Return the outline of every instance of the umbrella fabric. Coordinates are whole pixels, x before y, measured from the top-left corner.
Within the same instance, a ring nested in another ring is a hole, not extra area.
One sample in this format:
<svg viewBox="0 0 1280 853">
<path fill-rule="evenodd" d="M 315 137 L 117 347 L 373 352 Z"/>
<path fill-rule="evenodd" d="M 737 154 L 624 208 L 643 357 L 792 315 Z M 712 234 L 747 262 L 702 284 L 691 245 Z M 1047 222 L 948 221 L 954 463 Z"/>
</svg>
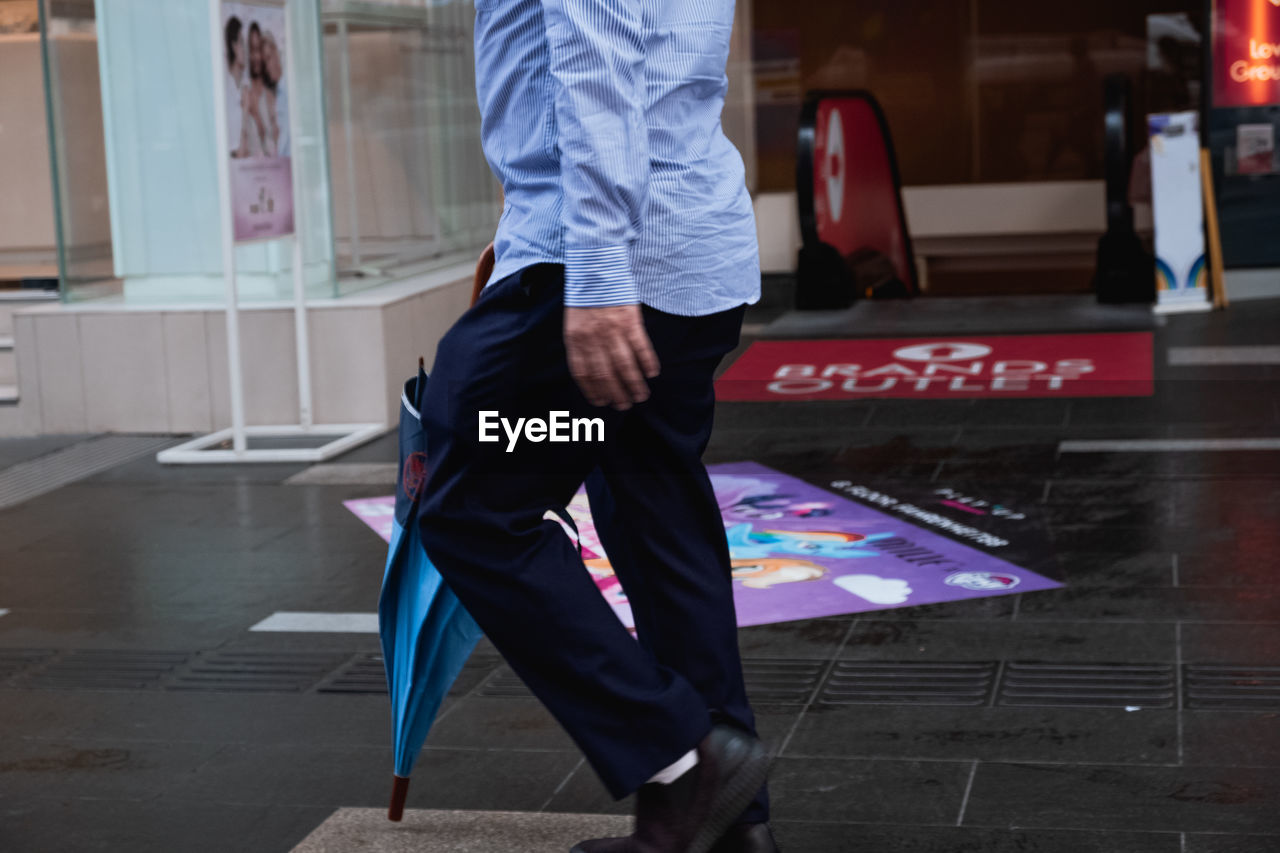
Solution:
<svg viewBox="0 0 1280 853">
<path fill-rule="evenodd" d="M 395 518 L 379 603 L 379 622 L 384 662 L 392 710 L 395 785 L 389 818 L 400 820 L 408 778 L 441 704 L 483 633 L 449 588 L 425 552 L 415 522 L 421 488 L 425 478 L 425 438 L 419 414 L 427 378 L 420 364 L 418 375 L 406 383 L 402 399 L 399 436 L 400 466 L 397 485 Z"/>
</svg>

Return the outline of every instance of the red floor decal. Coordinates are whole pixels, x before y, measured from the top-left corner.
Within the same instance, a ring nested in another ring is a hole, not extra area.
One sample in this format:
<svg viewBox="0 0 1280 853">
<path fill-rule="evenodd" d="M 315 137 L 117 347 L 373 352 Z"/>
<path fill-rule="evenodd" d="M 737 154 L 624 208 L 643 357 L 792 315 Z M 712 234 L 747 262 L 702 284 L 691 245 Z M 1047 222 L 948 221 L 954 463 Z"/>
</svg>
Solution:
<svg viewBox="0 0 1280 853">
<path fill-rule="evenodd" d="M 1122 333 L 1035 335 L 964 338 L 763 341 L 754 343 L 717 382 L 717 397 L 724 401 L 823 400 L 874 398 L 989 398 L 1147 396 L 1153 394 L 1151 333 Z"/>
</svg>

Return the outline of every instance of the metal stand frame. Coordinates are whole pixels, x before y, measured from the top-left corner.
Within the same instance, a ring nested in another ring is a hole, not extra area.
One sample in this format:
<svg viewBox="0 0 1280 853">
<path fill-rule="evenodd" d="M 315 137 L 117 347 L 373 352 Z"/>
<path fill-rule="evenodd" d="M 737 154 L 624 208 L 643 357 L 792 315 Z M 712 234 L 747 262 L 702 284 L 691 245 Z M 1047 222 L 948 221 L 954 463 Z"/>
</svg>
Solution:
<svg viewBox="0 0 1280 853">
<path fill-rule="evenodd" d="M 214 92 L 216 142 L 223 266 L 226 288 L 226 325 L 232 426 L 158 453 L 157 461 L 163 464 L 194 464 L 260 462 L 267 463 L 304 463 L 325 461 L 377 437 L 388 430 L 382 423 L 318 425 L 313 423 L 308 329 L 301 241 L 297 231 L 304 207 L 299 203 L 298 176 L 294 168 L 294 233 L 292 239 L 292 263 L 296 349 L 299 401 L 299 424 L 246 427 L 235 253 L 229 158 L 225 150 L 227 137 L 225 69 L 220 0 L 209 0 L 210 28 Z M 248 448 L 249 438 L 286 438 L 335 436 L 332 440 L 316 448 Z M 295 61 L 297 42 L 286 2 L 260 2 L 255 4 L 284 9 L 289 80 L 298 80 Z M 290 105 L 290 137 L 295 145 L 302 139 L 297 124 L 295 105 Z M 231 449 L 219 447 L 231 440 Z"/>
</svg>

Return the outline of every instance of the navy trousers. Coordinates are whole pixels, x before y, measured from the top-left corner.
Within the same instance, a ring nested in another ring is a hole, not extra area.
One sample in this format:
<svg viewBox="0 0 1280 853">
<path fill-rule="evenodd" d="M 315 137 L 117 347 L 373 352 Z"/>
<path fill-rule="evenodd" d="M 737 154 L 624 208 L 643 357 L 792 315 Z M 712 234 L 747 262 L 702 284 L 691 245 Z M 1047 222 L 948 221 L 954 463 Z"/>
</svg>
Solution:
<svg viewBox="0 0 1280 853">
<path fill-rule="evenodd" d="M 718 720 L 754 732 L 754 718 L 743 687 L 727 541 L 715 497 L 701 457 L 712 429 L 715 368 L 738 341 L 743 308 L 703 317 L 683 317 L 643 308 L 645 325 L 662 366 L 647 401 L 623 413 L 588 405 L 568 372 L 563 340 L 563 267 L 538 264 L 491 285 L 441 340 L 422 412 L 428 447 L 428 479 L 418 521 L 428 554 L 497 649 L 573 738 L 612 795 L 623 798 L 695 746 Z M 635 614 L 638 642 L 615 617 L 559 523 L 543 519 L 548 510 L 564 508 L 585 481 L 599 535 Z M 508 452 L 507 436 L 495 444 L 478 440 L 481 411 L 495 411 L 512 423 L 556 411 L 605 420 L 603 442 L 521 441 Z M 741 819 L 746 822 L 767 820 L 767 793 L 763 790 Z"/>
</svg>

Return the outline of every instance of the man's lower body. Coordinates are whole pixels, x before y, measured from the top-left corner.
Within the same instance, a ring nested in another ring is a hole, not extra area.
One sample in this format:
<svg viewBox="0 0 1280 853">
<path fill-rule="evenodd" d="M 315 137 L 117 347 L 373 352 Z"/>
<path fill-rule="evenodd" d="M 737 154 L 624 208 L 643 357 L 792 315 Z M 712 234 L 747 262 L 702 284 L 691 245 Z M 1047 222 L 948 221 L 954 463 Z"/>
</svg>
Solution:
<svg viewBox="0 0 1280 853">
<path fill-rule="evenodd" d="M 572 736 L 613 797 L 627 796 L 703 743 L 717 722 L 754 735 L 754 719 L 743 688 L 728 550 L 718 506 L 701 458 L 712 427 L 715 367 L 738 342 L 742 308 L 702 317 L 682 317 L 644 308 L 645 326 L 662 366 L 646 401 L 625 412 L 589 407 L 569 374 L 563 343 L 563 269 L 540 264 L 491 285 L 441 341 L 423 409 L 430 470 L 419 524 L 428 554 L 505 659 Z M 621 625 L 558 523 L 544 519 L 547 510 L 562 509 L 585 480 L 600 538 L 634 612 L 639 642 Z M 551 412 L 604 420 L 603 441 L 534 441 L 522 434 L 514 443 L 502 428 L 497 442 L 479 441 L 481 411 L 494 412 L 514 427 L 520 417 L 548 419 Z M 737 821 L 744 824 L 767 821 L 767 794 L 762 787 Z"/>
</svg>

